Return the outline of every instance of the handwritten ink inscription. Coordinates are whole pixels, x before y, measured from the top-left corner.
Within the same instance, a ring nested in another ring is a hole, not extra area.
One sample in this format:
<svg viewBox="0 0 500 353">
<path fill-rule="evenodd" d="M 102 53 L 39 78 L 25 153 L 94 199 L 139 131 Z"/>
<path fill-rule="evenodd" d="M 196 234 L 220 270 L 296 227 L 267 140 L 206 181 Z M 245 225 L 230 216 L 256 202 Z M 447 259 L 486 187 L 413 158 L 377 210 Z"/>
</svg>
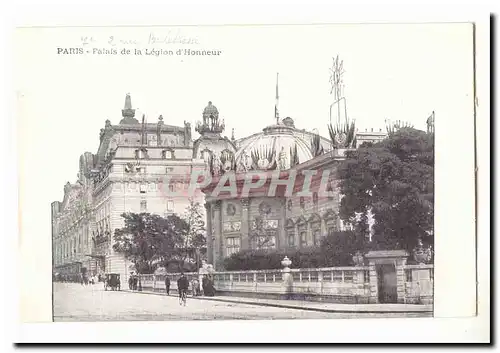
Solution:
<svg viewBox="0 0 500 353">
<path fill-rule="evenodd" d="M 170 30 L 163 34 L 150 32 L 147 38 L 143 38 L 144 40 L 133 38 L 123 37 L 121 38 L 114 35 L 110 35 L 102 39 L 92 36 L 81 36 L 81 43 L 83 46 L 99 44 L 100 45 L 106 44 L 112 46 L 134 46 L 139 47 L 146 44 L 151 45 L 168 45 L 172 44 L 191 45 L 200 45 L 200 41 L 198 37 L 184 36 L 180 30 L 174 31 Z"/>
<path fill-rule="evenodd" d="M 80 36 L 78 45 L 74 47 L 57 47 L 56 51 L 58 55 L 120 55 L 151 56 L 155 57 L 164 56 L 221 56 L 222 50 L 210 48 L 200 48 L 201 43 L 198 37 L 184 35 L 180 30 L 169 30 L 165 32 L 151 32 L 146 36 L 134 38 L 126 36 L 120 37 L 113 35 L 100 37 L 96 36 Z M 168 45 L 168 49 L 163 47 Z M 176 48 L 171 46 L 178 46 Z"/>
<path fill-rule="evenodd" d="M 170 31 L 165 35 L 157 35 L 153 33 L 149 33 L 148 44 L 193 44 L 197 45 L 200 44 L 198 38 L 194 37 L 188 37 L 184 36 L 178 31 L 174 33 Z"/>
</svg>

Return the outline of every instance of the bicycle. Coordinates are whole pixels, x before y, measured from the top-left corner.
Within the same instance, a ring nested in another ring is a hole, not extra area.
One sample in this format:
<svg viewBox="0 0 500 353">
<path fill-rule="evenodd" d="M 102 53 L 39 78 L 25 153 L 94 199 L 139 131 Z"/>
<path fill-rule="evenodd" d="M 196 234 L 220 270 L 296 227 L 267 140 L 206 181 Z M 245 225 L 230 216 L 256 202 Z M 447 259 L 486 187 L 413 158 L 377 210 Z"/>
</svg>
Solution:
<svg viewBox="0 0 500 353">
<path fill-rule="evenodd" d="M 187 298 L 187 290 L 181 290 L 181 294 L 179 298 L 179 304 L 182 305 L 182 303 L 185 307 L 186 306 Z"/>
</svg>

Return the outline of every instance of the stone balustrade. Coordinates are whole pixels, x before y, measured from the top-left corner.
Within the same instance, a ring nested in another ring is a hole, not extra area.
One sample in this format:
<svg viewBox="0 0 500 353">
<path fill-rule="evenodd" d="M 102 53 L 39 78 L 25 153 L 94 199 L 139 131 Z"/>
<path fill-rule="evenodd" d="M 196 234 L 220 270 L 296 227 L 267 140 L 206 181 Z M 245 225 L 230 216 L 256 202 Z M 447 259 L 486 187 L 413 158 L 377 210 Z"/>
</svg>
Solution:
<svg viewBox="0 0 500 353">
<path fill-rule="evenodd" d="M 225 272 L 216 272 L 214 276 L 215 289 L 223 294 L 244 295 L 259 294 L 258 297 L 267 294 L 271 297 L 275 297 L 291 299 L 317 300 L 339 302 L 360 303 L 367 302 L 370 293 L 368 273 L 369 267 L 334 267 L 332 268 L 304 269 L 290 269 L 286 272 L 282 270 L 243 271 Z M 287 284 L 285 280 L 285 273 L 289 273 L 292 278 Z"/>
<path fill-rule="evenodd" d="M 230 271 L 214 272 L 212 276 L 217 294 L 222 295 L 276 299 L 289 299 L 349 303 L 379 303 L 378 293 L 380 284 L 377 273 L 372 266 L 356 266 L 354 267 L 342 267 L 297 269 L 238 271 Z M 412 304 L 433 304 L 433 265 L 410 265 L 404 264 L 396 270 L 404 275 L 397 275 L 397 302 Z M 170 278 L 170 292 L 176 292 L 179 273 L 172 273 L 165 275 L 140 275 L 143 291 L 165 292 L 165 276 Z M 201 276 L 197 273 L 185 273 L 190 282 L 195 278 L 201 282 Z M 191 284 L 189 290 L 192 291 Z"/>
<path fill-rule="evenodd" d="M 223 272 L 217 272 L 213 274 L 214 285 L 218 294 L 224 295 L 277 298 L 286 299 L 302 299 L 306 300 L 315 299 L 323 301 L 358 303 L 367 303 L 370 293 L 368 273 L 369 267 L 336 267 L 334 268 L 304 269 L 289 269 L 292 280 L 290 284 L 286 284 L 284 270 L 227 271 Z M 142 289 L 146 291 L 165 291 L 165 275 L 154 275 L 140 275 Z M 177 292 L 177 280 L 181 274 L 173 273 L 167 275 L 170 279 L 170 291 Z M 190 281 L 195 278 L 199 278 L 197 273 L 185 273 Z"/>
</svg>

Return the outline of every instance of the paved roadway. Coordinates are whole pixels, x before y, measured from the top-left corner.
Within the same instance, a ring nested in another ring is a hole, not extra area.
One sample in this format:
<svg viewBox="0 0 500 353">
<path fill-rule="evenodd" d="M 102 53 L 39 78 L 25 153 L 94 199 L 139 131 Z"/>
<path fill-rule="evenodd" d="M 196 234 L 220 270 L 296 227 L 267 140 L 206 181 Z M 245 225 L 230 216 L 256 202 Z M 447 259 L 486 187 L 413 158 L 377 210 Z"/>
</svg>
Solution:
<svg viewBox="0 0 500 353">
<path fill-rule="evenodd" d="M 118 291 L 104 291 L 102 283 L 94 285 L 84 286 L 72 283 L 54 283 L 54 321 L 131 321 L 146 320 L 150 321 L 181 320 L 248 319 L 310 319 L 380 317 L 404 317 L 404 314 L 332 313 L 241 304 L 188 298 L 186 307 L 179 305 L 178 299 L 175 295 L 167 296 Z"/>
</svg>

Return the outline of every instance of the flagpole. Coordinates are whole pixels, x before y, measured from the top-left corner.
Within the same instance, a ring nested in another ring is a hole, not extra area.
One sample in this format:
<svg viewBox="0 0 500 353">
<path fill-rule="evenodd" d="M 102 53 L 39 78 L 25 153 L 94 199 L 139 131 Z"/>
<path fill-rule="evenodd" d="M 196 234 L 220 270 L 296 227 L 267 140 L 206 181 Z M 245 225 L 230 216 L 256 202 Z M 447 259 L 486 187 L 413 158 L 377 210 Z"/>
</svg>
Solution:
<svg viewBox="0 0 500 353">
<path fill-rule="evenodd" d="M 276 124 L 279 124 L 279 112 L 278 108 L 279 102 L 278 85 L 279 79 L 279 73 L 277 73 L 276 86 L 276 95 L 275 110 L 275 114 Z"/>
</svg>

